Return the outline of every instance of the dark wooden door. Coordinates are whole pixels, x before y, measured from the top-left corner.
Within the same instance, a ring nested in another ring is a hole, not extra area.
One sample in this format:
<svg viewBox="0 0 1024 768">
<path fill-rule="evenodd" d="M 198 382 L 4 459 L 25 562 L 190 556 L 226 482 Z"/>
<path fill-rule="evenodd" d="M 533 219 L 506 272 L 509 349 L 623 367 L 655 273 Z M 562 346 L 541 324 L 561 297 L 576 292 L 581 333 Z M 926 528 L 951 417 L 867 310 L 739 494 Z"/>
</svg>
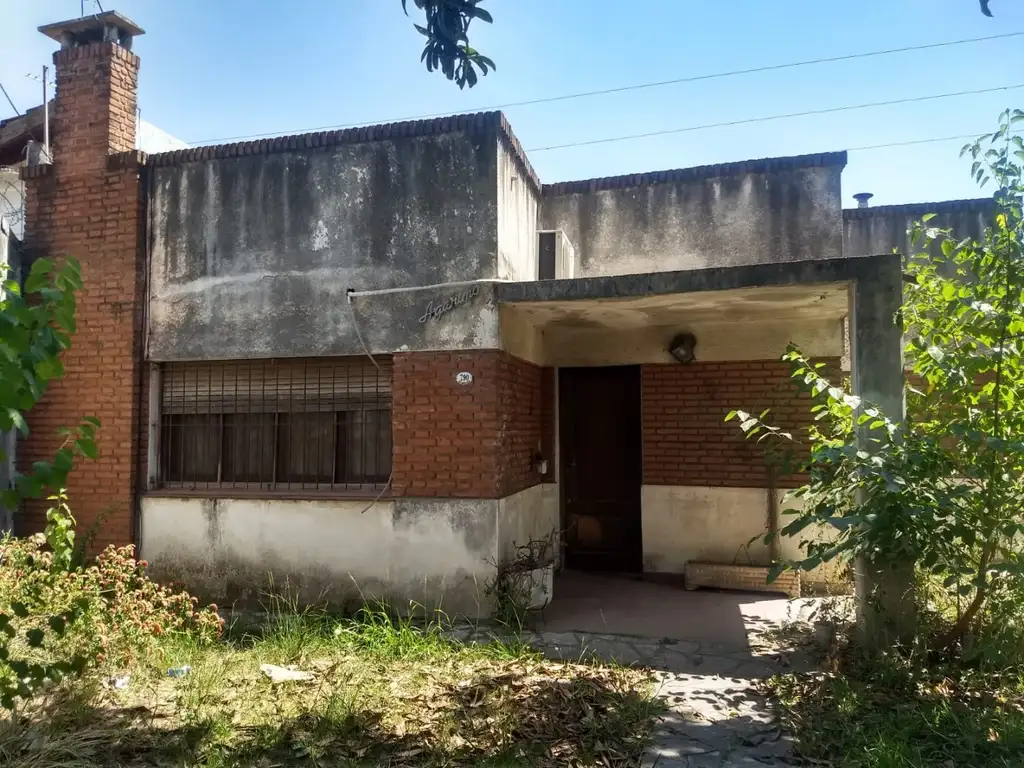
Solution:
<svg viewBox="0 0 1024 768">
<path fill-rule="evenodd" d="M 560 430 L 565 486 L 566 565 L 571 569 L 637 572 L 642 570 L 641 491 L 642 478 L 640 369 L 634 366 L 619 367 L 573 368 L 561 369 L 559 398 Z"/>
</svg>

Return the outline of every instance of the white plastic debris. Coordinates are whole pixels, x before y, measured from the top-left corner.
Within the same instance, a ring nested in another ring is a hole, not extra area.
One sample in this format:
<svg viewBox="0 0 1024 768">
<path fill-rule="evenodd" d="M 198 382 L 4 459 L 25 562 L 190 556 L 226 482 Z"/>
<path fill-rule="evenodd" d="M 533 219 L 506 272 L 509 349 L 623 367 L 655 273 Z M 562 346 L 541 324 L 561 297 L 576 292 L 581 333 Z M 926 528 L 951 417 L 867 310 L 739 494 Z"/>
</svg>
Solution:
<svg viewBox="0 0 1024 768">
<path fill-rule="evenodd" d="M 260 668 L 262 673 L 273 682 L 277 683 L 281 682 L 306 681 L 313 679 L 314 675 L 310 672 L 296 669 L 294 666 L 285 667 L 269 664 L 262 664 Z"/>
<path fill-rule="evenodd" d="M 167 676 L 173 678 L 182 678 L 189 674 L 191 667 L 187 665 L 184 666 L 171 668 L 167 672 Z"/>
<path fill-rule="evenodd" d="M 110 684 L 113 689 L 120 690 L 126 689 L 130 686 L 131 677 L 130 675 L 126 675 L 122 676 L 115 676 L 110 679 Z"/>
</svg>

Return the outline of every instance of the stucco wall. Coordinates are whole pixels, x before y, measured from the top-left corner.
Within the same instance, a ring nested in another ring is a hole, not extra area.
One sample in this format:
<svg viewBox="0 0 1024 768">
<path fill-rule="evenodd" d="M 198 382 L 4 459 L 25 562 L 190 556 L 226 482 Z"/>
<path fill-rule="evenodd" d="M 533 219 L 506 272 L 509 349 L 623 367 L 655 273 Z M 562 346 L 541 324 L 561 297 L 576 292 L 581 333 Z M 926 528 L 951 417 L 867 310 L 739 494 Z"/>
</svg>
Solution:
<svg viewBox="0 0 1024 768">
<path fill-rule="evenodd" d="M 753 536 L 762 537 L 767 531 L 767 515 L 768 491 L 762 488 L 737 488 L 645 485 L 642 490 L 642 523 L 644 570 L 648 572 L 682 573 L 686 562 L 690 560 L 743 565 L 767 565 L 770 561 L 768 549 L 761 539 L 750 543 Z M 793 559 L 802 556 L 798 537 L 781 537 L 780 542 L 782 558 Z M 835 578 L 835 567 L 823 566 L 804 576 L 811 582 L 825 583 Z M 797 500 L 786 500 L 786 490 L 777 490 L 781 525 L 785 525 L 792 519 L 784 510 L 795 508 Z M 820 538 L 827 535 L 827 531 L 807 529 L 806 535 Z"/>
<path fill-rule="evenodd" d="M 497 232 L 498 254 L 497 277 L 507 280 L 520 281 L 536 280 L 538 276 L 538 254 L 537 225 L 539 210 L 539 195 L 530 181 L 523 173 L 503 143 L 499 142 L 497 158 Z"/>
<path fill-rule="evenodd" d="M 420 288 L 359 292 L 351 294 L 351 307 L 344 307 L 345 316 L 350 323 L 354 314 L 364 341 L 373 353 L 484 349 L 500 348 L 499 313 L 493 281 L 472 281 Z M 361 345 L 357 345 L 356 352 L 363 352 Z"/>
<path fill-rule="evenodd" d="M 568 194 L 544 194 L 541 211 L 541 229 L 562 229 L 567 233 L 579 260 L 578 276 L 617 275 L 842 257 L 842 227 L 840 189 L 841 164 L 833 164 L 760 173 L 741 173 Z"/>
<path fill-rule="evenodd" d="M 348 354 L 359 352 L 345 291 L 426 285 L 497 277 L 497 145 L 493 134 L 452 133 L 345 144 L 324 148 L 159 165 L 152 169 L 151 226 L 152 252 L 148 355 L 153 360 L 164 360 Z"/>
<path fill-rule="evenodd" d="M 935 213 L 935 217 L 928 222 L 926 226 L 942 229 L 951 229 L 957 238 L 980 238 L 993 214 L 992 201 L 987 199 L 976 200 L 918 204 L 906 206 L 886 206 L 875 208 L 845 210 L 843 226 L 844 254 L 848 256 L 859 256 L 892 253 L 895 249 L 907 256 L 914 253 L 920 248 L 913 245 L 907 231 L 927 213 Z"/>
<path fill-rule="evenodd" d="M 142 506 L 142 556 L 149 561 L 155 578 L 182 581 L 203 598 L 223 604 L 255 603 L 272 578 L 279 589 L 287 580 L 306 602 L 326 601 L 341 607 L 363 598 L 387 598 L 400 610 L 413 600 L 428 608 L 439 606 L 449 614 L 476 617 L 489 612 L 481 587 L 492 572 L 486 561 L 497 558 L 497 501 L 403 499 L 379 503 L 364 511 L 369 502 L 354 500 L 309 501 L 177 498 L 145 496 Z"/>
<path fill-rule="evenodd" d="M 545 536 L 558 525 L 557 485 L 537 485 L 500 500 L 397 499 L 379 502 L 367 509 L 368 500 L 215 499 L 145 496 L 142 505 L 142 556 L 149 561 L 154 578 L 181 581 L 203 599 L 223 605 L 255 605 L 272 582 L 280 589 L 286 582 L 306 602 L 327 602 L 337 607 L 348 607 L 364 599 L 384 598 L 401 610 L 412 600 L 428 609 L 439 607 L 452 616 L 485 617 L 492 609 L 483 587 L 493 575 L 493 563 L 510 558 L 513 544 Z"/>
<path fill-rule="evenodd" d="M 500 500 L 498 517 L 499 525 L 499 534 L 498 547 L 501 558 L 505 561 L 511 560 L 516 555 L 516 545 L 524 546 L 532 542 L 546 539 L 555 532 L 555 541 L 558 542 L 559 518 L 559 492 L 557 483 L 545 483 L 533 486 L 513 495 Z M 559 553 L 557 545 L 551 554 L 556 557 Z"/>
</svg>

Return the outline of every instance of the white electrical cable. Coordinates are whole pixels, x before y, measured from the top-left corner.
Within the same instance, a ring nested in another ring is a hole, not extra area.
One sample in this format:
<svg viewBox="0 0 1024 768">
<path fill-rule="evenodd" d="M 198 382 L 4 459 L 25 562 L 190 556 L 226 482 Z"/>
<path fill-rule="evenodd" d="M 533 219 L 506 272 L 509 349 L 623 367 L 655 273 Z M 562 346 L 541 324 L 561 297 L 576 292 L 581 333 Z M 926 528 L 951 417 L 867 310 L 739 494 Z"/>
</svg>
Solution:
<svg viewBox="0 0 1024 768">
<path fill-rule="evenodd" d="M 360 297 L 398 293 L 404 293 L 441 288 L 452 288 L 469 285 L 492 284 L 504 284 L 518 282 L 513 280 L 490 278 L 484 279 L 455 281 L 418 286 L 411 286 L 381 289 L 371 289 L 359 291 L 352 289 L 348 289 L 348 295 L 350 299 L 354 296 Z"/>
<path fill-rule="evenodd" d="M 406 287 L 357 291 L 351 288 L 345 291 L 354 329 L 358 339 L 364 351 L 379 372 L 383 373 L 383 370 L 372 354 L 362 335 L 354 307 L 353 297 L 406 292 L 436 288 L 453 287 L 465 285 L 474 285 L 482 283 L 504 283 L 513 281 L 492 279 L 483 280 L 457 281 L 424 286 Z M 393 478 L 393 465 L 388 479 L 378 496 L 360 512 L 361 515 L 370 510 L 383 496 L 390 486 Z"/>
<path fill-rule="evenodd" d="M 352 289 L 348 289 L 346 293 L 348 305 L 349 307 L 353 325 L 358 339 L 364 351 L 378 371 L 384 373 L 380 365 L 379 365 L 370 351 L 362 335 L 354 308 L 354 305 L 352 300 L 353 296 L 356 292 Z"/>
</svg>

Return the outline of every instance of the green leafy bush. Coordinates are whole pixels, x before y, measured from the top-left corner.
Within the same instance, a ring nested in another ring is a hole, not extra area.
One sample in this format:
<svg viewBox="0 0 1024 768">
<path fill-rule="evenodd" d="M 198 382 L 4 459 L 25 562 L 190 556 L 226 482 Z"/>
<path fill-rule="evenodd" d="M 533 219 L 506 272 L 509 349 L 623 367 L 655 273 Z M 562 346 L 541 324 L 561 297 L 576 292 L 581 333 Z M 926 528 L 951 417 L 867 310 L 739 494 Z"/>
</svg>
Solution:
<svg viewBox="0 0 1024 768">
<path fill-rule="evenodd" d="M 39 675 L 26 682 L 24 665 L 10 663 L 9 651 L 0 649 L 0 704 L 10 708 L 15 694 L 24 698 L 47 680 L 95 666 L 119 670 L 152 658 L 168 635 L 185 634 L 202 643 L 218 638 L 222 624 L 214 606 L 198 609 L 196 597 L 158 584 L 145 575 L 146 563 L 135 559 L 132 546 L 106 548 L 91 566 L 69 570 L 61 567 L 53 552 L 45 548 L 46 536 L 40 534 L 26 539 L 7 537 L 0 541 L 0 625 L 0 630 L 10 638 L 10 646 L 22 652 L 27 664 L 36 664 Z M 61 665 L 56 674 L 44 673 L 53 664 Z"/>
</svg>

